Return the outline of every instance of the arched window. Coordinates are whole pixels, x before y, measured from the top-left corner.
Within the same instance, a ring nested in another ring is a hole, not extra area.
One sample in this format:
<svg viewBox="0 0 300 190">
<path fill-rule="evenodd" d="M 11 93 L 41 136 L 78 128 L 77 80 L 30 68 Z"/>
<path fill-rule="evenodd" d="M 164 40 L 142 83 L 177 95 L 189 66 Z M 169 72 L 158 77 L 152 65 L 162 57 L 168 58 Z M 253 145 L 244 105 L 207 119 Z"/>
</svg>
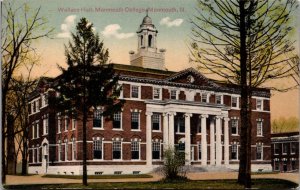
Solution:
<svg viewBox="0 0 300 190">
<path fill-rule="evenodd" d="M 152 35 L 149 35 L 148 38 L 148 46 L 151 47 L 152 47 Z"/>
<path fill-rule="evenodd" d="M 103 138 L 99 137 L 93 137 L 93 158 L 96 159 L 103 159 Z"/>
</svg>

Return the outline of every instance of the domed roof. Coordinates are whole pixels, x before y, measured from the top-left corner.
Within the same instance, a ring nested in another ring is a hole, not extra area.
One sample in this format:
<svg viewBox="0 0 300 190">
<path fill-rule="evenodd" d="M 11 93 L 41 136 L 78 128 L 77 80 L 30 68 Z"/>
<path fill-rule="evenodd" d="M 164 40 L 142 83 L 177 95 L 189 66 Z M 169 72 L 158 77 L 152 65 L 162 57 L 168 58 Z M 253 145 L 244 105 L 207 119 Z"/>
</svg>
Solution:
<svg viewBox="0 0 300 190">
<path fill-rule="evenodd" d="M 143 19 L 142 24 L 146 24 L 147 25 L 152 24 L 152 20 L 147 14 Z"/>
</svg>

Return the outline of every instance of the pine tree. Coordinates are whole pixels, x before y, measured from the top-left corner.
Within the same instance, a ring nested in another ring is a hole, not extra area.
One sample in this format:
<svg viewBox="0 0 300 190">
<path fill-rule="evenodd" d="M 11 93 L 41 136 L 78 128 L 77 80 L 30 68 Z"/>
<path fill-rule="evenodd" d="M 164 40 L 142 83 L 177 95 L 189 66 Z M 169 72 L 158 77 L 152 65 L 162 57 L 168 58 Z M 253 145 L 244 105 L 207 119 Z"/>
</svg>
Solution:
<svg viewBox="0 0 300 190">
<path fill-rule="evenodd" d="M 54 100 L 58 110 L 66 110 L 65 114 L 70 114 L 74 117 L 75 116 L 82 121 L 82 138 L 83 144 L 82 149 L 83 171 L 83 185 L 87 185 L 87 167 L 86 163 L 87 157 L 86 126 L 89 118 L 93 115 L 91 110 L 96 109 L 100 107 L 104 108 L 102 114 L 110 118 L 115 112 L 120 111 L 125 101 L 117 99 L 119 98 L 121 88 L 118 84 L 118 77 L 115 73 L 112 65 L 106 64 L 108 60 L 109 54 L 108 49 L 105 49 L 103 44 L 98 35 L 93 30 L 93 24 L 89 22 L 86 18 L 82 18 L 76 27 L 76 34 L 72 33 L 72 42 L 69 42 L 68 46 L 65 46 L 65 51 L 68 68 L 66 69 L 60 67 L 62 74 L 58 78 L 55 89 L 60 95 Z"/>
</svg>

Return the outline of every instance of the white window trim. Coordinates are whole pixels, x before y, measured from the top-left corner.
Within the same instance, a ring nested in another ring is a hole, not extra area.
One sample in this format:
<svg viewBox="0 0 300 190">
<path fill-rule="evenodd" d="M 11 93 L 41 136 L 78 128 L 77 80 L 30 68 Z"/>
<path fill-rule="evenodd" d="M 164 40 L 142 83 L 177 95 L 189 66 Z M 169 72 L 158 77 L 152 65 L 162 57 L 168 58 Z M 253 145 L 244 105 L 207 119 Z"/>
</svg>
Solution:
<svg viewBox="0 0 300 190">
<path fill-rule="evenodd" d="M 152 155 L 153 153 L 153 149 L 152 147 L 151 157 L 153 161 L 161 161 L 162 159 L 162 144 L 161 140 L 155 139 L 156 140 L 152 140 L 152 142 L 151 146 L 153 147 L 153 143 L 159 143 L 160 150 L 159 153 L 159 159 L 153 159 Z"/>
<path fill-rule="evenodd" d="M 123 126 L 122 125 L 123 121 L 122 123 L 123 117 L 123 111 L 120 111 L 120 128 L 114 128 L 112 125 L 112 130 L 117 131 L 123 131 Z"/>
<path fill-rule="evenodd" d="M 76 118 L 72 118 L 72 125 L 71 123 L 72 127 L 72 130 L 76 130 L 77 126 L 77 119 Z"/>
<path fill-rule="evenodd" d="M 68 161 L 68 141 L 65 141 L 64 145 L 65 143 L 65 161 Z"/>
<path fill-rule="evenodd" d="M 38 144 L 36 149 L 37 153 L 37 156 L 36 154 L 37 159 L 37 163 L 41 162 L 39 161 L 40 159 L 40 148 Z"/>
<path fill-rule="evenodd" d="M 257 98 L 256 101 L 256 107 L 255 110 L 258 111 L 263 111 L 264 110 L 263 103 L 264 103 L 263 99 Z M 258 105 L 257 107 L 258 103 L 257 102 L 260 101 L 261 101 L 261 106 L 258 110 Z"/>
<path fill-rule="evenodd" d="M 130 98 L 133 99 L 141 99 L 141 85 L 131 84 L 130 85 Z M 132 87 L 134 86 L 138 87 L 138 97 L 136 98 L 137 97 L 132 97 Z"/>
<path fill-rule="evenodd" d="M 35 139 L 35 125 L 36 127 L 35 122 L 33 122 L 31 126 L 32 126 L 32 139 Z"/>
<path fill-rule="evenodd" d="M 152 96 L 153 100 L 162 100 L 162 88 L 161 87 L 153 86 L 153 91 Z M 159 98 L 154 98 L 154 93 L 155 89 L 159 89 Z"/>
<path fill-rule="evenodd" d="M 39 121 L 37 119 L 36 124 L 36 130 L 37 134 L 36 132 L 36 138 L 39 138 Z"/>
<path fill-rule="evenodd" d="M 236 132 L 237 133 L 233 134 L 231 133 L 232 136 L 239 136 L 239 122 L 238 118 L 234 118 L 232 119 L 231 120 L 231 121 L 236 120 L 237 121 Z M 231 124 L 231 129 L 232 129 L 232 122 Z M 231 130 L 231 131 L 232 131 L 232 130 Z"/>
<path fill-rule="evenodd" d="M 62 145 L 59 141 L 58 148 L 58 161 L 62 161 L 61 156 L 62 156 L 61 153 Z"/>
<path fill-rule="evenodd" d="M 261 159 L 255 159 L 260 161 L 263 160 L 263 154 L 264 156 L 263 151 L 264 153 L 263 148 L 264 148 L 263 144 L 264 143 L 260 144 L 262 152 L 261 150 Z M 257 152 L 257 147 L 256 150 Z M 257 143 L 257 145 L 258 145 L 258 144 Z"/>
<path fill-rule="evenodd" d="M 256 125 L 257 123 L 256 127 L 257 131 L 257 136 L 259 137 L 263 137 L 263 120 L 262 119 L 258 119 Z M 261 123 L 261 127 L 260 132 L 261 134 L 258 133 L 258 129 L 259 123 Z"/>
<path fill-rule="evenodd" d="M 141 142 L 140 144 L 141 140 L 139 139 L 140 140 L 134 139 L 135 140 L 131 141 L 131 143 L 134 142 L 138 142 L 138 144 L 139 148 L 138 146 L 139 154 L 139 159 L 133 159 L 131 158 L 132 161 L 140 161 L 141 159 Z M 132 147 L 131 146 L 131 148 L 132 148 Z M 131 150 L 132 152 L 132 149 Z"/>
<path fill-rule="evenodd" d="M 239 96 L 236 96 L 232 95 L 231 98 L 231 106 L 230 104 L 231 108 L 232 109 L 239 109 L 240 105 L 239 107 Z M 236 98 L 237 99 L 237 103 L 235 104 L 238 106 L 234 107 L 232 106 L 233 98 Z"/>
<path fill-rule="evenodd" d="M 69 130 L 68 129 L 69 125 L 66 124 L 69 124 L 70 120 L 69 122 L 69 117 L 67 116 L 65 116 L 64 121 L 64 127 L 65 131 L 64 129 L 65 132 Z"/>
<path fill-rule="evenodd" d="M 141 114 L 142 110 L 134 109 L 130 109 L 131 114 L 134 113 L 132 112 L 138 113 L 138 129 L 132 129 L 131 127 L 131 131 L 141 131 L 141 126 L 140 128 L 141 124 Z M 130 122 L 132 119 L 132 118 L 130 118 Z M 132 117 L 132 115 L 130 115 L 131 117 Z M 122 130 L 122 127 L 121 128 Z"/>
<path fill-rule="evenodd" d="M 122 140 L 113 140 L 112 145 L 112 160 L 115 161 L 123 161 L 123 153 L 122 155 L 123 151 L 123 144 Z M 114 159 L 113 156 L 113 150 L 114 152 L 113 146 L 113 142 L 120 142 L 121 143 L 120 147 L 121 145 L 120 155 L 120 159 Z"/>
<path fill-rule="evenodd" d="M 152 113 L 151 122 L 151 126 L 152 132 L 162 132 L 161 127 L 162 129 L 161 124 L 161 114 L 157 113 L 154 113 L 153 115 Z M 152 129 L 153 125 L 152 117 L 153 117 L 154 114 L 156 114 L 159 116 L 159 130 L 154 130 Z"/>
<path fill-rule="evenodd" d="M 209 103 L 209 99 L 210 95 L 211 94 L 207 93 L 202 92 L 201 95 L 201 102 L 203 103 Z M 206 97 L 206 101 L 204 102 L 203 100 L 203 96 L 205 93 Z"/>
<path fill-rule="evenodd" d="M 49 129 L 49 122 L 48 115 L 45 115 L 43 119 L 43 135 L 48 135 Z"/>
<path fill-rule="evenodd" d="M 35 160 L 35 150 L 36 150 L 33 145 L 32 152 L 32 163 L 36 163 Z"/>
<path fill-rule="evenodd" d="M 169 96 L 170 94 L 169 99 L 172 100 L 178 100 L 179 98 L 179 91 L 176 89 L 169 89 Z M 175 99 L 171 99 L 171 91 L 175 91 L 176 94 L 176 98 Z"/>
<path fill-rule="evenodd" d="M 276 144 L 279 145 L 279 143 L 274 143 L 274 147 L 272 148 L 274 148 L 273 152 L 274 150 L 274 155 L 279 155 L 279 153 L 276 153 Z M 280 149 L 279 150 L 280 152 Z"/>
<path fill-rule="evenodd" d="M 76 147 L 77 149 L 76 140 L 74 139 L 72 139 L 72 160 L 76 160 L 76 156 L 77 152 Z M 75 144 L 75 148 L 74 146 Z M 74 151 L 74 150 L 75 150 L 76 151 Z M 74 153 L 75 152 L 75 155 Z"/>
<path fill-rule="evenodd" d="M 293 142 L 290 142 L 290 154 L 292 155 L 296 154 L 296 149 L 295 152 L 292 152 L 292 150 Z"/>
<path fill-rule="evenodd" d="M 231 158 L 232 161 L 238 161 L 239 159 L 239 145 L 240 147 L 239 142 L 238 144 L 235 140 L 232 144 L 231 146 L 230 144 L 231 148 L 233 144 L 234 145 L 236 145 L 237 151 L 236 152 L 237 156 L 236 159 L 233 159 Z M 232 151 L 231 149 L 231 151 L 230 154 Z"/>
<path fill-rule="evenodd" d="M 223 101 L 223 95 L 221 94 L 215 94 L 215 104 L 217 104 L 217 96 L 220 96 L 220 99 L 221 103 L 219 104 L 224 104 Z"/>
<path fill-rule="evenodd" d="M 97 140 L 101 141 L 101 146 L 102 154 L 100 159 L 97 158 L 97 159 L 94 158 L 94 154 L 93 156 L 93 160 L 96 161 L 102 161 L 104 157 L 104 148 L 103 150 L 104 146 L 104 138 L 99 139 L 101 138 L 99 137 L 93 137 L 93 144 L 95 140 L 96 141 Z M 94 149 L 93 150 L 94 152 Z"/>
<path fill-rule="evenodd" d="M 287 149 L 286 152 L 283 152 L 284 150 L 284 145 L 287 143 L 282 143 L 282 151 L 282 155 L 287 155 L 288 151 Z"/>
</svg>

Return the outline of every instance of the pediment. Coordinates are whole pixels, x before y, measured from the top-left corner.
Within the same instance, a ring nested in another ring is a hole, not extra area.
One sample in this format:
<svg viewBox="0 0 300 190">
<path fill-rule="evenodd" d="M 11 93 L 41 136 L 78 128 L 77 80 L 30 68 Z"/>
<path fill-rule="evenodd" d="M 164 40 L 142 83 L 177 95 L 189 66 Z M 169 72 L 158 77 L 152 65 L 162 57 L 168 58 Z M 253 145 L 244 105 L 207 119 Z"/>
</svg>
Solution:
<svg viewBox="0 0 300 190">
<path fill-rule="evenodd" d="M 219 87 L 216 83 L 206 77 L 194 68 L 188 68 L 166 78 L 165 80 L 169 82 L 180 83 L 197 85 L 202 86 Z"/>
</svg>

